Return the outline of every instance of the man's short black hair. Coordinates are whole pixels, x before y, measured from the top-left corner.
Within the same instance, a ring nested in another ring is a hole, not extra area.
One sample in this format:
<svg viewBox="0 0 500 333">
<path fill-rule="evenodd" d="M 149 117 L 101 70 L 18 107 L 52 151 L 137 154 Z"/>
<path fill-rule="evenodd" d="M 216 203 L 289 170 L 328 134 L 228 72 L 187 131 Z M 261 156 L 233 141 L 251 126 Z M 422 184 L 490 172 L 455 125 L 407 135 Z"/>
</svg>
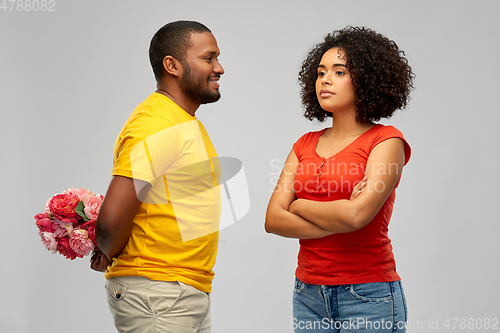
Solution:
<svg viewBox="0 0 500 333">
<path fill-rule="evenodd" d="M 155 77 L 158 83 L 164 75 L 163 59 L 169 55 L 182 62 L 185 62 L 187 48 L 189 47 L 190 39 L 192 33 L 212 32 L 206 26 L 198 22 L 192 21 L 175 21 L 167 24 L 158 30 L 151 40 L 149 52 L 150 60 Z"/>
</svg>

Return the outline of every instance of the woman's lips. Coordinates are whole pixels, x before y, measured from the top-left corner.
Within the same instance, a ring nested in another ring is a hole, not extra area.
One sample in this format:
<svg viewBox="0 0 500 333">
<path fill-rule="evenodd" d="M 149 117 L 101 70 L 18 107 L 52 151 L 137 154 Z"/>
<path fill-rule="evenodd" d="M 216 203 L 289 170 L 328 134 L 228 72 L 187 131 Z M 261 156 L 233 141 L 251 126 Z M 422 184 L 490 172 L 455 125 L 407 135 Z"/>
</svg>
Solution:
<svg viewBox="0 0 500 333">
<path fill-rule="evenodd" d="M 331 96 L 335 94 L 327 90 L 322 90 L 320 91 L 320 95 L 322 98 L 326 98 Z"/>
</svg>

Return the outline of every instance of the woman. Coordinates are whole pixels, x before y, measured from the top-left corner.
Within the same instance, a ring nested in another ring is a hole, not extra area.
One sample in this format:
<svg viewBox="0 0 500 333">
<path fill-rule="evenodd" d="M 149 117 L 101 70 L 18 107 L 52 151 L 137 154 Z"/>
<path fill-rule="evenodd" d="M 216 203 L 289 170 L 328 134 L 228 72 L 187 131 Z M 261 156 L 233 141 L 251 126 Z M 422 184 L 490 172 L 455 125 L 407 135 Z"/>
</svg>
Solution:
<svg viewBox="0 0 500 333">
<path fill-rule="evenodd" d="M 299 75 L 302 99 L 306 119 L 323 121 L 332 117 L 332 127 L 305 134 L 293 145 L 268 206 L 265 225 L 266 231 L 280 236 L 301 239 L 293 302 L 293 327 L 296 332 L 405 332 L 406 304 L 400 278 L 397 273 L 388 232 L 388 226 L 402 169 L 410 157 L 410 148 L 400 131 L 393 127 L 373 123 L 383 118 L 389 118 L 396 110 L 406 107 L 413 84 L 414 75 L 402 52 L 394 42 L 370 29 L 349 27 L 327 35 L 324 41 L 313 48 L 303 63 Z"/>
</svg>

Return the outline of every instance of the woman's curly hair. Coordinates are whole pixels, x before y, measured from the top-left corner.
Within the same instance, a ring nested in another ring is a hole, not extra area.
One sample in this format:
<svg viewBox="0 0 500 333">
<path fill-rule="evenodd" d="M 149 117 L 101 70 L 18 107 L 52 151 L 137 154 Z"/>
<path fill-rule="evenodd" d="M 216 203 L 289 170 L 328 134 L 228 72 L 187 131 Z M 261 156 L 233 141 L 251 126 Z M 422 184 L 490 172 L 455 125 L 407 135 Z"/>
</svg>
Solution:
<svg viewBox="0 0 500 333">
<path fill-rule="evenodd" d="M 347 27 L 341 30 L 337 30 L 326 36 L 324 41 L 313 48 L 303 62 L 299 75 L 299 83 L 301 87 L 301 95 L 302 103 L 305 108 L 304 116 L 310 120 L 317 119 L 321 122 L 332 115 L 320 107 L 316 92 L 317 69 L 323 55 L 332 48 L 339 47 L 345 52 L 346 60 L 346 66 L 351 76 L 354 88 L 356 115 L 356 121 L 360 123 L 369 122 L 391 117 L 396 110 L 405 108 L 410 99 L 409 94 L 413 87 L 413 80 L 415 76 L 410 67 L 403 51 L 399 49 L 395 42 L 370 29 L 362 27 Z"/>
</svg>

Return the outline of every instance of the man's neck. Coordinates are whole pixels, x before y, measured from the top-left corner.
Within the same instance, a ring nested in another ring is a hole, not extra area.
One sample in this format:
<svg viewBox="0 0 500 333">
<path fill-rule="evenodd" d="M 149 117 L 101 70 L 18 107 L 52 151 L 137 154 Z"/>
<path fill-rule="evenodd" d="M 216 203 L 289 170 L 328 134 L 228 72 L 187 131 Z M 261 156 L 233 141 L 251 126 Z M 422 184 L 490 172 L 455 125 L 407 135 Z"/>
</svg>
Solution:
<svg viewBox="0 0 500 333">
<path fill-rule="evenodd" d="M 158 85 L 156 92 L 162 94 L 170 99 L 182 109 L 189 114 L 194 117 L 197 110 L 199 106 L 199 104 L 194 103 L 180 92 L 177 92 L 172 89 L 165 88 Z"/>
</svg>

